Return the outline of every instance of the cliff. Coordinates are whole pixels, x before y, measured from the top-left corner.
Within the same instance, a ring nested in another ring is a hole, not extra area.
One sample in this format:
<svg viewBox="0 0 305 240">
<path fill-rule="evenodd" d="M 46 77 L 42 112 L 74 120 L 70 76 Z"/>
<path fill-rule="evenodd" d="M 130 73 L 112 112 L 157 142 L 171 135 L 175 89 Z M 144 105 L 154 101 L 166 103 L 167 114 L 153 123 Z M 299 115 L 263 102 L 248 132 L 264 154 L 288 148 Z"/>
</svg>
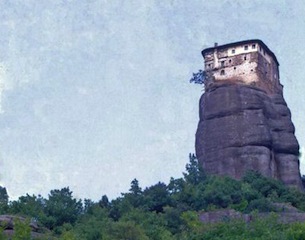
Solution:
<svg viewBox="0 0 305 240">
<path fill-rule="evenodd" d="M 291 119 L 291 114 L 283 97 L 282 91 L 271 94 L 260 88 L 245 84 L 226 83 L 222 81 L 222 84 L 214 84 L 206 89 L 200 100 L 199 112 L 200 118 L 196 135 L 196 155 L 203 168 L 207 173 L 221 175 L 227 175 L 237 179 L 241 178 L 247 170 L 254 170 L 259 172 L 266 176 L 278 179 L 290 186 L 301 188 L 302 186 L 299 169 L 299 145 L 294 134 L 295 129 Z"/>
</svg>

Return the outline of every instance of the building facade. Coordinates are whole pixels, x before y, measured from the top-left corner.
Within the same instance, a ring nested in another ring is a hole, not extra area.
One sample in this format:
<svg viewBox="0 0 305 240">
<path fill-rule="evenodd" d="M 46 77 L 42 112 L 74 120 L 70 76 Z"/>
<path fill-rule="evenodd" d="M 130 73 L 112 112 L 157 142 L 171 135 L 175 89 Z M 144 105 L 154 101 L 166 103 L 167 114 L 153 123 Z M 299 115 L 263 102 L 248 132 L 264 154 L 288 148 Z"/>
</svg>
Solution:
<svg viewBox="0 0 305 240">
<path fill-rule="evenodd" d="M 275 93 L 282 90 L 282 86 L 279 81 L 279 64 L 275 55 L 261 40 L 253 39 L 254 40 L 249 40 L 232 43 L 219 46 L 216 43 L 214 47 L 204 49 L 202 52 L 204 59 L 206 78 L 206 87 L 208 88 L 211 83 L 216 83 L 221 81 L 242 83 L 258 87 L 264 90 L 268 93 Z"/>
</svg>

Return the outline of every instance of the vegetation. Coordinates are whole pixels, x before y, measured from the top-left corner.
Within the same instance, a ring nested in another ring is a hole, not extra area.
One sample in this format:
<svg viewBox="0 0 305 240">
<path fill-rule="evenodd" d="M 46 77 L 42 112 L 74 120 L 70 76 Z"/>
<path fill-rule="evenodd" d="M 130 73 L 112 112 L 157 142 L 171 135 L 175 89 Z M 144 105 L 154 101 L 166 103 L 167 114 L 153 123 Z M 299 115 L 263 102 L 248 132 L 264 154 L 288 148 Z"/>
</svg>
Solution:
<svg viewBox="0 0 305 240">
<path fill-rule="evenodd" d="M 248 223 L 242 220 L 233 220 L 227 219 L 223 222 L 212 224 L 203 223 L 199 221 L 199 213 L 203 211 L 210 211 L 227 208 L 234 209 L 243 213 L 257 214 L 261 212 L 271 212 L 276 211 L 273 202 L 288 203 L 301 210 L 305 211 L 305 195 L 297 190 L 287 188 L 281 183 L 275 180 L 266 178 L 255 172 L 248 172 L 241 181 L 239 181 L 226 177 L 208 176 L 200 169 L 196 157 L 190 153 L 190 159 L 182 178 L 175 179 L 171 178 L 168 184 L 160 182 L 144 189 L 141 188 L 138 180 L 134 179 L 131 183 L 129 191 L 110 201 L 107 196 L 103 195 L 98 203 L 88 199 L 82 201 L 74 198 L 71 190 L 67 187 L 60 190 L 52 190 L 47 199 L 40 196 L 30 195 L 22 196 L 17 200 L 10 202 L 5 188 L 0 187 L 0 214 L 8 214 L 26 217 L 30 221 L 35 221 L 43 229 L 51 230 L 47 235 L 57 239 L 98 240 L 96 239 L 111 240 L 127 239 L 136 240 L 175 240 L 232 239 L 305 239 L 305 223 L 282 224 L 277 221 L 276 213 L 264 218 L 254 217 L 254 220 Z M 16 221 L 15 226 L 15 234 L 13 239 L 31 239 L 28 224 Z M 1 234 L 3 227 L 0 231 L 0 239 L 7 239 Z"/>
<path fill-rule="evenodd" d="M 191 79 L 190 78 L 190 83 L 200 84 L 204 84 L 204 83 L 206 76 L 206 72 L 202 70 L 198 70 L 198 72 L 197 73 L 193 73 L 193 75 Z"/>
</svg>

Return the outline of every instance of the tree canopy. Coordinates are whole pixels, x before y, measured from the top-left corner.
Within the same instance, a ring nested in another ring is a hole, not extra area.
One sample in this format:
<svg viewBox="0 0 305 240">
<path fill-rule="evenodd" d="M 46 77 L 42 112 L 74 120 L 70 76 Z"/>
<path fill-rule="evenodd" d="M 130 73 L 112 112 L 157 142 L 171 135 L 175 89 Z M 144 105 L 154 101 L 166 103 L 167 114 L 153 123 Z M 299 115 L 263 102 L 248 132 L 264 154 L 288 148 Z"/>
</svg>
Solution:
<svg viewBox="0 0 305 240">
<path fill-rule="evenodd" d="M 18 198 L 18 200 L 10 201 L 5 188 L 0 186 L 0 195 L 1 213 L 26 217 L 32 221 L 36 221 L 41 228 L 46 228 L 52 230 L 47 234 L 55 239 L 95 240 L 100 239 L 136 239 L 175 240 L 192 239 L 196 240 L 207 239 L 305 239 L 305 223 L 283 224 L 276 221 L 276 208 L 273 203 L 288 203 L 301 211 L 305 211 L 305 194 L 295 189 L 286 187 L 276 180 L 267 178 L 255 172 L 248 172 L 241 181 L 225 177 L 207 175 L 200 167 L 194 154 L 190 154 L 186 169 L 181 178 L 170 178 L 169 183 L 159 182 L 143 189 L 137 179 L 132 179 L 129 191 L 114 199 L 110 200 L 104 194 L 99 201 L 95 202 L 89 199 L 80 200 L 73 197 L 73 192 L 67 187 L 50 191 L 48 198 L 27 194 Z M 267 218 L 255 218 L 250 224 L 240 220 L 233 220 L 212 224 L 201 223 L 198 216 L 201 211 L 213 211 L 218 209 L 234 209 L 242 213 L 275 212 Z M 15 239 L 28 239 L 30 229 L 26 224 L 16 223 Z"/>
</svg>

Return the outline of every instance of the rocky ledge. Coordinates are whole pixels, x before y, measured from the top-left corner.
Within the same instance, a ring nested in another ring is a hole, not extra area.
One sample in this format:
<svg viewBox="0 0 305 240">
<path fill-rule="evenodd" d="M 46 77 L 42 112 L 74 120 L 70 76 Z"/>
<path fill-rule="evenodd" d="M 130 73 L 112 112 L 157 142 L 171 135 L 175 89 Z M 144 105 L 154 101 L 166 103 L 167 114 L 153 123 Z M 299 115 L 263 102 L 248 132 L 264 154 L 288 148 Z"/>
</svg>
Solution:
<svg viewBox="0 0 305 240">
<path fill-rule="evenodd" d="M 265 218 L 269 217 L 271 213 L 255 213 L 245 214 L 237 211 L 233 209 L 222 209 L 218 210 L 204 212 L 199 212 L 199 220 L 204 223 L 217 223 L 226 221 L 231 220 L 242 220 L 246 222 L 250 222 L 258 218 Z M 297 222 L 305 222 L 305 213 L 290 205 L 286 203 L 272 203 L 276 211 L 272 213 L 275 214 L 276 218 L 279 223 L 283 223 L 287 224 Z"/>
<path fill-rule="evenodd" d="M 37 223 L 34 221 L 30 221 L 28 222 L 26 218 L 18 216 L 10 215 L 0 215 L 0 225 L 3 230 L 4 235 L 8 237 L 8 239 L 12 239 L 15 233 L 15 227 L 16 221 L 18 221 L 22 223 L 28 224 L 31 230 L 31 239 L 41 239 L 47 236 L 45 234 L 47 231 L 47 229 L 39 227 Z M 47 238 L 50 239 L 52 238 Z"/>
</svg>

